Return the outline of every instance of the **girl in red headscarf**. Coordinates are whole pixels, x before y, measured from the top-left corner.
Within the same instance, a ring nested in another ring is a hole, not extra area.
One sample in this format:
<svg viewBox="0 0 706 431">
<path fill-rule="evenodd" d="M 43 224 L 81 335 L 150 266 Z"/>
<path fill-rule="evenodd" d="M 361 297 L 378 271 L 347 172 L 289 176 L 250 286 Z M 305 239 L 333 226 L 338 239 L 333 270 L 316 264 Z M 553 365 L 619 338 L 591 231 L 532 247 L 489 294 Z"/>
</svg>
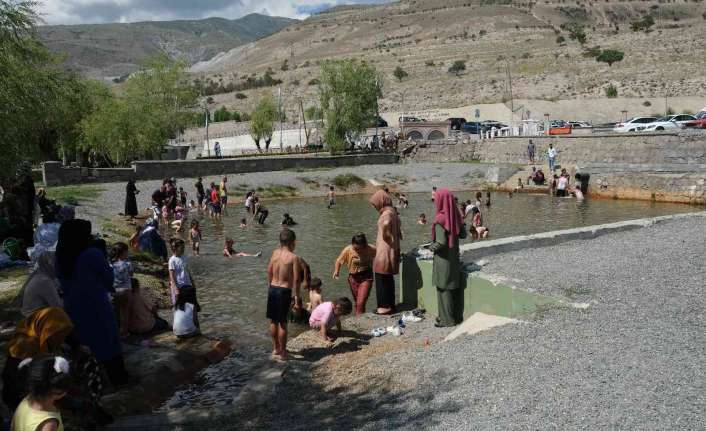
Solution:
<svg viewBox="0 0 706 431">
<path fill-rule="evenodd" d="M 464 286 L 461 282 L 461 267 L 459 249 L 459 240 L 467 236 L 462 221 L 462 215 L 455 202 L 453 194 L 447 189 L 441 189 L 436 192 L 434 203 L 436 208 L 436 214 L 432 227 L 432 243 L 429 248 L 434 252 L 432 282 L 437 287 L 438 309 L 437 327 L 455 326 L 463 321 L 463 290 Z"/>
</svg>

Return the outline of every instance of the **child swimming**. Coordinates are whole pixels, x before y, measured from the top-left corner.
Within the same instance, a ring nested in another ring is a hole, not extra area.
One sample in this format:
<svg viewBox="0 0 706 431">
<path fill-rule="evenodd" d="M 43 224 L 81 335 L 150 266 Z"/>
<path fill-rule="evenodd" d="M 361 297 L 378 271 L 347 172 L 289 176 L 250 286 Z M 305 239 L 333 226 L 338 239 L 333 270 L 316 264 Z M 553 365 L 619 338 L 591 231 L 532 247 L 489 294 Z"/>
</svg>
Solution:
<svg viewBox="0 0 706 431">
<path fill-rule="evenodd" d="M 286 212 L 283 216 L 283 219 L 281 225 L 284 226 L 292 226 L 297 225 L 297 224 L 291 216 L 287 213 Z"/>
<path fill-rule="evenodd" d="M 254 254 L 251 254 L 240 251 L 236 251 L 234 248 L 235 241 L 230 237 L 226 237 L 225 242 L 223 253 L 224 257 L 260 257 L 262 254 L 262 252 L 258 252 Z"/>
<path fill-rule="evenodd" d="M 418 221 L 417 223 L 420 225 L 426 225 L 427 223 L 427 221 L 425 213 L 421 213 L 419 216 Z"/>
</svg>

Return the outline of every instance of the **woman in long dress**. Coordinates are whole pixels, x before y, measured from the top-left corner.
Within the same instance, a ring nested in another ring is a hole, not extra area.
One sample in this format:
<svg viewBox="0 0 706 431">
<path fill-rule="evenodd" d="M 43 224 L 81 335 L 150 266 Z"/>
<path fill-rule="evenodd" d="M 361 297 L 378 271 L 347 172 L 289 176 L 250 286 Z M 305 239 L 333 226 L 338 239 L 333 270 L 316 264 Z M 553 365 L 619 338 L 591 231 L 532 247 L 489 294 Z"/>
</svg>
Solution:
<svg viewBox="0 0 706 431">
<path fill-rule="evenodd" d="M 138 215 L 136 196 L 139 192 L 136 187 L 134 180 L 130 179 L 127 184 L 126 189 L 125 209 L 124 214 L 133 218 Z"/>
<path fill-rule="evenodd" d="M 56 251 L 56 268 L 60 285 L 64 294 L 64 307 L 75 327 L 75 332 L 80 343 L 87 346 L 104 367 L 112 383 L 117 386 L 128 383 L 128 377 L 124 363 L 117 322 L 107 294 L 113 289 L 114 274 L 112 267 L 108 264 L 105 246 L 94 239 L 91 234 L 91 222 L 77 219 L 65 222 L 61 225 Z"/>
<path fill-rule="evenodd" d="M 392 199 L 388 193 L 383 190 L 379 190 L 371 197 L 369 202 L 379 214 L 375 258 L 373 262 L 374 281 L 376 290 L 377 306 L 376 314 L 388 315 L 395 312 L 395 288 L 394 275 L 399 274 L 400 258 L 400 242 L 402 238 L 399 216 L 392 203 Z"/>
<path fill-rule="evenodd" d="M 438 308 L 438 316 L 435 326 L 440 327 L 455 326 L 463 320 L 463 286 L 461 282 L 461 268 L 459 248 L 459 240 L 466 237 L 465 229 L 462 223 L 463 218 L 459 209 L 456 205 L 453 194 L 447 189 L 441 189 L 436 192 L 434 203 L 436 208 L 436 214 L 432 227 L 432 243 L 428 249 L 434 252 L 432 281 L 437 290 Z"/>
</svg>

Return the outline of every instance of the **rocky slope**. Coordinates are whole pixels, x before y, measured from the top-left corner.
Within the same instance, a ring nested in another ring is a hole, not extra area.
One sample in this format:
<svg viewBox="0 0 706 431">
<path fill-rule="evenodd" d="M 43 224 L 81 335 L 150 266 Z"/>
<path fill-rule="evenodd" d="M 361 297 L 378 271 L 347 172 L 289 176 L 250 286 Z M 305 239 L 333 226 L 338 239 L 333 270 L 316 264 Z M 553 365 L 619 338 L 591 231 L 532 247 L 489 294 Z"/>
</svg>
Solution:
<svg viewBox="0 0 706 431">
<path fill-rule="evenodd" d="M 78 25 L 41 26 L 38 34 L 51 50 L 67 55 L 67 66 L 80 72 L 100 78 L 118 77 L 137 70 L 141 61 L 150 56 L 163 52 L 174 58 L 183 58 L 190 63 L 209 59 L 219 53 L 272 34 L 297 21 L 287 18 L 273 17 L 257 14 L 253 14 L 234 20 L 215 18 L 196 20 Z"/>
<path fill-rule="evenodd" d="M 545 0 L 541 2 L 478 0 L 403 0 L 396 3 L 363 7 L 341 7 L 311 17 L 270 36 L 194 65 L 191 71 L 201 80 L 237 84 L 253 74 L 260 75 L 270 68 L 283 83 L 284 104 L 294 117 L 299 99 L 304 99 L 305 106 L 316 103 L 316 86 L 312 81 L 319 73 L 318 62 L 334 58 L 359 58 L 374 64 L 384 78 L 383 111 L 447 108 L 482 103 L 505 102 L 510 98 L 510 76 L 514 98 L 552 101 L 562 99 L 601 98 L 610 83 L 616 87 L 620 97 L 704 96 L 706 80 L 702 73 L 706 64 L 706 49 L 702 42 L 706 37 L 706 4 L 702 2 L 613 1 L 607 2 Z M 243 111 L 251 110 L 261 93 L 274 88 L 244 91 L 247 98 L 230 93 L 213 95 L 214 103 Z M 609 66 L 589 54 L 592 49 L 619 49 L 625 53 L 624 60 Z M 582 45 L 571 38 L 565 26 L 574 22 L 583 26 L 588 40 Z M 649 32 L 631 30 L 631 23 L 642 19 L 651 14 L 655 22 Z M 448 73 L 449 65 L 458 60 L 465 60 L 467 69 L 458 76 Z M 398 65 L 410 75 L 399 82 L 392 74 Z"/>
</svg>

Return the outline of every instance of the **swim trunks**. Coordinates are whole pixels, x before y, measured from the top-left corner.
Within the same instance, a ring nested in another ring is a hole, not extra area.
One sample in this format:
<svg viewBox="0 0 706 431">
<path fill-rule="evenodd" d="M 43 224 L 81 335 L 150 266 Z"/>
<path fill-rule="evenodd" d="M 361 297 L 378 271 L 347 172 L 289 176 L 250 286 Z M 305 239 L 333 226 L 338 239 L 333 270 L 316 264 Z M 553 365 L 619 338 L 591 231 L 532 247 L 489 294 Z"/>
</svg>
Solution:
<svg viewBox="0 0 706 431">
<path fill-rule="evenodd" d="M 268 292 L 268 296 L 266 317 L 275 323 L 286 323 L 291 303 L 292 293 L 291 289 L 274 286 L 270 285 Z"/>
</svg>

